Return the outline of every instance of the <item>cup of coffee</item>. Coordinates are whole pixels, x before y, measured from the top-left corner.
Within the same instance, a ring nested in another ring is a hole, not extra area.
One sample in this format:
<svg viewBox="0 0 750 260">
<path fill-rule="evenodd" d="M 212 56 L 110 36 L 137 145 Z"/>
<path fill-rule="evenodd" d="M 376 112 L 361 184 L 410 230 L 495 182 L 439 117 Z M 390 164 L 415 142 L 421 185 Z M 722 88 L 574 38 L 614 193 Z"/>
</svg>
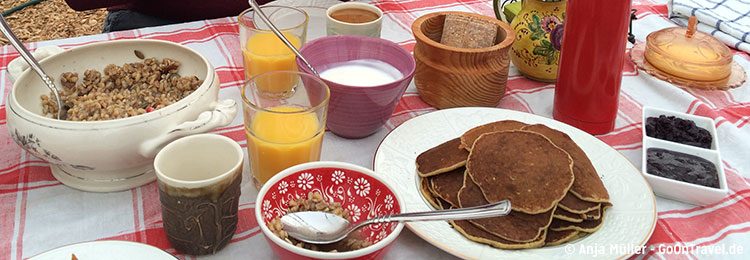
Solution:
<svg viewBox="0 0 750 260">
<path fill-rule="evenodd" d="M 327 9 L 327 36 L 340 35 L 359 35 L 379 38 L 381 32 L 383 11 L 378 8 L 370 4 L 355 2 L 347 2 L 334 5 Z"/>
<path fill-rule="evenodd" d="M 180 252 L 193 255 L 213 254 L 228 244 L 235 232 L 238 219 L 238 206 L 242 176 L 242 168 L 244 155 L 240 146 L 232 139 L 217 134 L 200 134 L 181 138 L 165 146 L 156 156 L 154 162 L 162 208 L 163 225 L 169 241 L 174 248 Z"/>
</svg>

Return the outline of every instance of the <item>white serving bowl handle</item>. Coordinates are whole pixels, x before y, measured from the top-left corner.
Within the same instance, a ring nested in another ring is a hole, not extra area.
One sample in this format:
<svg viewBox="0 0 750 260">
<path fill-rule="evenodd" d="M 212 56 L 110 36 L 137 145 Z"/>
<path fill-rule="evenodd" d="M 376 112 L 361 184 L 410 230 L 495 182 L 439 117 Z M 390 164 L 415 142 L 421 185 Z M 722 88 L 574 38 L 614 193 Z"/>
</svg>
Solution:
<svg viewBox="0 0 750 260">
<path fill-rule="evenodd" d="M 25 70 L 29 69 L 28 63 L 19 56 L 11 61 L 7 66 L 7 70 L 9 73 L 11 81 L 14 82 Z M 58 46 L 53 45 L 37 48 L 33 53 L 32 51 L 32 56 L 38 61 L 40 61 L 57 54 L 64 52 L 65 50 Z"/>
<path fill-rule="evenodd" d="M 200 114 L 196 120 L 185 122 L 154 138 L 146 141 L 139 146 L 139 153 L 143 156 L 149 158 L 154 158 L 158 151 L 168 143 L 178 138 L 194 134 L 207 132 L 218 127 L 226 126 L 233 121 L 237 113 L 236 100 L 226 99 L 228 100 L 222 100 L 212 105 L 213 110 L 209 111 L 205 111 Z"/>
</svg>

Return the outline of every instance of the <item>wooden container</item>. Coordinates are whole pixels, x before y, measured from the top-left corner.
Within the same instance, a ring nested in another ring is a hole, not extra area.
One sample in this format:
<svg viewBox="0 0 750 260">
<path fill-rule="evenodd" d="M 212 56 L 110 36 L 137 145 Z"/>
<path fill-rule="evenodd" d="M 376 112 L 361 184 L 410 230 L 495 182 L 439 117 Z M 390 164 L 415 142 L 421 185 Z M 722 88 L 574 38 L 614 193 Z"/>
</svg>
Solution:
<svg viewBox="0 0 750 260">
<path fill-rule="evenodd" d="M 416 41 L 414 52 L 416 63 L 415 84 L 422 100 L 438 109 L 468 106 L 480 106 L 493 107 L 498 105 L 505 92 L 510 62 L 508 52 L 514 40 L 515 36 L 509 25 L 494 18 L 471 13 L 457 12 L 437 12 L 422 16 L 413 23 L 412 28 Z M 495 45 L 485 48 L 457 48 L 440 43 L 442 36 L 445 19 L 448 14 L 469 16 L 487 21 L 497 25 L 498 31 L 495 40 Z"/>
</svg>

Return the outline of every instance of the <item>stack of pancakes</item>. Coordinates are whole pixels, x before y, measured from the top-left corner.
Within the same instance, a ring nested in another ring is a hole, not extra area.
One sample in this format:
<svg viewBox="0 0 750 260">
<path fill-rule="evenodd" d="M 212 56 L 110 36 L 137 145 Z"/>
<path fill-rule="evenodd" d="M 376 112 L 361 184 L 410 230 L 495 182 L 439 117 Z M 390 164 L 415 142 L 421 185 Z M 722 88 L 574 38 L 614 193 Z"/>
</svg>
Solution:
<svg viewBox="0 0 750 260">
<path fill-rule="evenodd" d="M 591 162 L 583 151 L 568 135 L 540 124 L 530 125 L 515 121 L 505 120 L 476 127 L 456 138 L 421 153 L 416 160 L 422 194 L 436 208 L 456 208 L 477 206 L 509 199 L 513 211 L 507 216 L 481 219 L 451 221 L 452 226 L 470 240 L 505 249 L 515 249 L 534 248 L 549 245 L 557 245 L 596 231 L 602 226 L 604 211 L 611 206 L 608 193 Z"/>
</svg>

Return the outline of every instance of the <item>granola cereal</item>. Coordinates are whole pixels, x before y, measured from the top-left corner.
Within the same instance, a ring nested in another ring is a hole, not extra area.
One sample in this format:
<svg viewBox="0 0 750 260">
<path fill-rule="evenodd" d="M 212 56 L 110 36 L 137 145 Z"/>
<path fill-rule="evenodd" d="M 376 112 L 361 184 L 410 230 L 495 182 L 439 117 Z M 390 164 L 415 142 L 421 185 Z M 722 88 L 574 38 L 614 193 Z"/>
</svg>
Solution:
<svg viewBox="0 0 750 260">
<path fill-rule="evenodd" d="M 371 245 L 369 241 L 352 237 L 348 237 L 341 241 L 328 245 L 322 245 L 310 244 L 299 241 L 291 237 L 283 230 L 283 226 L 281 222 L 280 217 L 276 217 L 265 225 L 277 236 L 283 240 L 298 247 L 316 251 L 340 252 L 351 251 L 367 247 Z M 349 212 L 345 209 L 337 202 L 327 202 L 319 192 L 310 192 L 306 199 L 295 199 L 288 202 L 288 213 L 307 211 L 320 211 L 329 212 L 347 219 L 349 219 Z"/>
<path fill-rule="evenodd" d="M 177 72 L 180 66 L 180 62 L 167 58 L 160 60 L 153 58 L 147 58 L 140 62 L 130 63 L 119 66 L 112 64 L 105 67 L 103 73 L 96 70 L 86 70 L 82 77 L 73 72 L 61 73 L 60 80 L 62 88 L 61 95 L 67 114 L 66 120 L 77 121 L 95 121 L 116 119 L 139 115 L 162 108 L 180 100 L 196 90 L 203 82 L 195 76 L 180 76 Z M 46 116 L 53 117 L 57 114 L 57 106 L 55 98 L 51 95 L 41 95 L 43 109 L 42 113 Z"/>
</svg>

